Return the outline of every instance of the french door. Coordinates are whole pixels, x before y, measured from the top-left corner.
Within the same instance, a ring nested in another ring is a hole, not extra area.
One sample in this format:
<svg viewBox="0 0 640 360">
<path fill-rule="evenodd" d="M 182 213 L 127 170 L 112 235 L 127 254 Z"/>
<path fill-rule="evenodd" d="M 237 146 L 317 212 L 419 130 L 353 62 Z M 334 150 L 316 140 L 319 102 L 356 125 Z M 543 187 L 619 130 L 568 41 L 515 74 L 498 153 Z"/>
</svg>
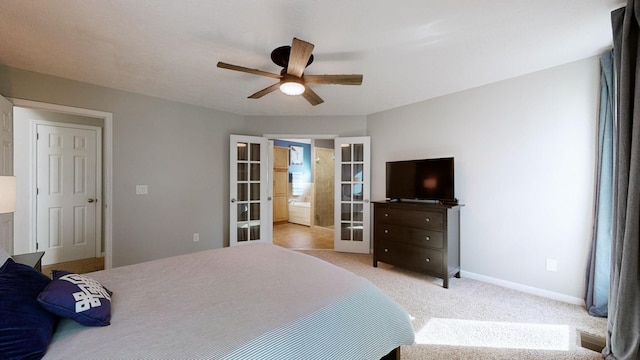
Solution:
<svg viewBox="0 0 640 360">
<path fill-rule="evenodd" d="M 230 239 L 230 246 L 242 244 L 261 242 L 272 243 L 272 181 L 269 176 L 268 138 L 242 135 L 230 135 L 230 225 L 229 229 Z"/>
<path fill-rule="evenodd" d="M 371 244 L 370 239 L 370 137 L 335 138 L 335 195 L 334 226 L 334 249 L 341 252 L 370 253 Z"/>
</svg>

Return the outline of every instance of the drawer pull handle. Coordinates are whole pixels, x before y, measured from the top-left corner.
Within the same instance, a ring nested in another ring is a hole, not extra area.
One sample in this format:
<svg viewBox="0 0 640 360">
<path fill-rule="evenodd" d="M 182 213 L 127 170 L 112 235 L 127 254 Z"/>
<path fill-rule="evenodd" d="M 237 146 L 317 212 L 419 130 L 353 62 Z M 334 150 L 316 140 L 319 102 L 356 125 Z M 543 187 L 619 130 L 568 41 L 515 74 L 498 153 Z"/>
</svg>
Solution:
<svg viewBox="0 0 640 360">
<path fill-rule="evenodd" d="M 425 220 L 427 221 L 425 222 L 430 222 L 430 218 L 427 217 Z"/>
<path fill-rule="evenodd" d="M 390 230 L 386 229 L 384 230 L 385 234 L 388 234 L 390 232 L 388 231 Z"/>
<path fill-rule="evenodd" d="M 430 236 L 426 236 L 426 241 L 430 241 Z"/>
<path fill-rule="evenodd" d="M 384 216 L 387 217 L 390 215 L 387 213 L 385 213 Z"/>
<path fill-rule="evenodd" d="M 430 258 L 426 258 L 426 261 L 427 263 L 430 262 Z"/>
<path fill-rule="evenodd" d="M 384 250 L 385 252 L 389 252 L 388 248 L 385 248 Z"/>
</svg>

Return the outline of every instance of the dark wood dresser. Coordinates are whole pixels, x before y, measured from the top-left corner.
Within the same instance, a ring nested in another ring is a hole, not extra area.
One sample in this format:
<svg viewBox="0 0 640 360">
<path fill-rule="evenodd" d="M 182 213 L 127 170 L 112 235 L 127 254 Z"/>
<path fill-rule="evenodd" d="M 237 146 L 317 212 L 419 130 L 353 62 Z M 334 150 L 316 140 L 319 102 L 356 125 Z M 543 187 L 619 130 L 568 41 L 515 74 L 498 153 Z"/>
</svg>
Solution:
<svg viewBox="0 0 640 360">
<path fill-rule="evenodd" d="M 374 203 L 374 243 L 373 266 L 377 267 L 378 261 L 434 276 L 443 278 L 443 288 L 448 288 L 449 278 L 453 276 L 460 278 L 460 209 L 462 205 L 447 205 L 413 202 L 394 202 L 380 201 Z"/>
</svg>

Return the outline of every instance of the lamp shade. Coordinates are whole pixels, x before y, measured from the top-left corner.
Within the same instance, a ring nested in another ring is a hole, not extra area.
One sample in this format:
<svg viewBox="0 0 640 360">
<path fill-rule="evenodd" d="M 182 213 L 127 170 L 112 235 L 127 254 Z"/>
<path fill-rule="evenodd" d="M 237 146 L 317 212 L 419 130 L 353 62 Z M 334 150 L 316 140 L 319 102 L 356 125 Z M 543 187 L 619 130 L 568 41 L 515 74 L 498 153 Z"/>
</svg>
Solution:
<svg viewBox="0 0 640 360">
<path fill-rule="evenodd" d="M 0 213 L 9 213 L 15 211 L 16 203 L 16 178 L 13 176 L 0 176 Z"/>
</svg>

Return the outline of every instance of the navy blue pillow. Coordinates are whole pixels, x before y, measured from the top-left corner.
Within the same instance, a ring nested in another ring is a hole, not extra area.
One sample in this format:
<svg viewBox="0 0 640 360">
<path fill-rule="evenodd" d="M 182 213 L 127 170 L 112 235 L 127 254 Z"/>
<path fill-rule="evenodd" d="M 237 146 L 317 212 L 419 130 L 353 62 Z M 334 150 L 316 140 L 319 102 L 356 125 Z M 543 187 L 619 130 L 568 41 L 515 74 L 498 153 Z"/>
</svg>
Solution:
<svg viewBox="0 0 640 360">
<path fill-rule="evenodd" d="M 72 319 L 85 326 L 106 326 L 110 324 L 111 312 L 111 298 L 112 292 L 107 289 L 98 282 L 85 275 L 81 275 L 59 270 L 53 270 L 53 280 L 39 295 L 37 299 L 40 305 L 52 313 L 59 316 Z"/>
<path fill-rule="evenodd" d="M 0 269 L 0 354 L 3 359 L 39 359 L 43 357 L 51 340 L 57 319 L 57 317 L 43 309 L 37 302 L 37 296 L 51 281 L 48 277 L 26 265 L 15 263 L 12 259 L 8 259 Z"/>
</svg>

